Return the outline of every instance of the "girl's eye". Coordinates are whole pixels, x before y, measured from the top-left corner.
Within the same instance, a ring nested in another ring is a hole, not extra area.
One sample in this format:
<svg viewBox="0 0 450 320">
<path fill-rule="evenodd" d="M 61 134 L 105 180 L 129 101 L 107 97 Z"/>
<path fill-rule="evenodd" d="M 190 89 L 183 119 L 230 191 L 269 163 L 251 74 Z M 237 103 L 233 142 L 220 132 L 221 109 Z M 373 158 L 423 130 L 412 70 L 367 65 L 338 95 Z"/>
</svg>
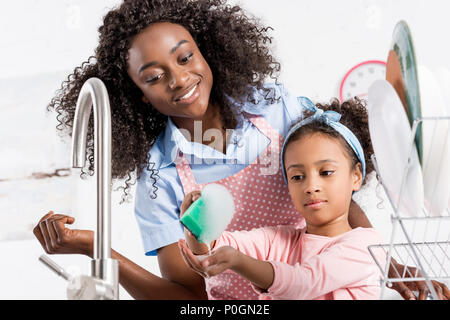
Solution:
<svg viewBox="0 0 450 320">
<path fill-rule="evenodd" d="M 181 59 L 181 63 L 184 64 L 186 63 L 192 58 L 193 54 L 194 53 L 189 53 L 189 54 L 185 56 L 185 57 Z"/>
<path fill-rule="evenodd" d="M 291 180 L 296 181 L 300 181 L 305 177 L 301 175 L 294 175 L 296 176 L 292 176 L 291 179 Z"/>
<path fill-rule="evenodd" d="M 335 172 L 333 171 L 322 171 L 321 174 L 323 176 L 329 176 L 333 174 Z"/>
<path fill-rule="evenodd" d="M 152 78 L 146 80 L 147 83 L 152 83 L 158 81 L 162 76 L 162 74 L 158 74 L 158 75 Z"/>
</svg>

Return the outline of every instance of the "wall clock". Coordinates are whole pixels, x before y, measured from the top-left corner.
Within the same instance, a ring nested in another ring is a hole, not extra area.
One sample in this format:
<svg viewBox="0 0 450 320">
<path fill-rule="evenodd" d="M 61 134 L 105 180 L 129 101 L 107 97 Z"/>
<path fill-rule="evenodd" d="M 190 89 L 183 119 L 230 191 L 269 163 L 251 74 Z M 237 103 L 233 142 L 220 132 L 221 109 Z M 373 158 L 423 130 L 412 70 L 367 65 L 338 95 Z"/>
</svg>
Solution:
<svg viewBox="0 0 450 320">
<path fill-rule="evenodd" d="M 368 90 L 371 85 L 377 80 L 386 78 L 386 62 L 378 60 L 368 60 L 370 61 L 365 61 L 358 64 L 353 67 L 346 73 L 341 82 L 339 92 L 339 97 L 342 102 L 356 96 L 362 99 L 367 99 Z"/>
</svg>

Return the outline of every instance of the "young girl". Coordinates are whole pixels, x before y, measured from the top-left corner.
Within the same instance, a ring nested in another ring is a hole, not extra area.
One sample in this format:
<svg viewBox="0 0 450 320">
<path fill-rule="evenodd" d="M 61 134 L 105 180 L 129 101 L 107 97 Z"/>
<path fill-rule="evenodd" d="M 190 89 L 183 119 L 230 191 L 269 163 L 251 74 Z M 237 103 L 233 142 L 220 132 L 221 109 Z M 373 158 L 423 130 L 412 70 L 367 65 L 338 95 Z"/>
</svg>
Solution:
<svg viewBox="0 0 450 320">
<path fill-rule="evenodd" d="M 300 215 L 306 219 L 306 227 L 302 228 L 287 225 L 260 228 L 249 231 L 224 232 L 221 238 L 211 244 L 214 251 L 212 255 L 200 262 L 181 239 L 179 245 L 185 259 L 192 269 L 207 277 L 212 277 L 229 269 L 252 282 L 254 288 L 260 295 L 260 299 L 378 299 L 380 295 L 380 284 L 381 274 L 368 250 L 369 245 L 383 242 L 379 234 L 372 228 L 351 228 L 348 221 L 348 215 L 352 194 L 360 188 L 366 175 L 373 170 L 369 160 L 372 153 L 366 110 L 359 100 L 351 100 L 340 105 L 337 100 L 330 105 L 322 105 L 318 108 L 311 104 L 308 108 L 315 112 L 312 116 L 295 124 L 288 134 L 281 153 L 284 178 L 288 186 L 291 198 Z M 205 254 L 204 245 L 199 243 L 187 232 L 186 241 L 196 254 Z M 184 206 L 191 201 L 188 196 Z"/>
<path fill-rule="evenodd" d="M 240 7 L 227 5 L 224 0 L 126 0 L 118 7 L 107 13 L 99 30 L 99 43 L 94 56 L 76 68 L 63 84 L 58 94 L 51 102 L 49 107 L 57 112 L 58 129 L 71 134 L 76 104 L 80 90 L 85 81 L 92 77 L 100 78 L 106 85 L 110 99 L 112 128 L 112 179 L 125 179 L 124 195 L 128 197 L 131 184 L 136 184 L 133 175 L 137 176 L 135 212 L 146 255 L 157 255 L 162 278 L 152 274 L 112 249 L 111 256 L 119 261 L 120 284 L 134 297 L 140 299 L 252 299 L 257 297 L 247 281 L 227 275 L 217 277 L 213 284 L 209 283 L 207 296 L 204 279 L 186 267 L 176 243 L 184 234 L 179 218 L 181 204 L 186 194 L 211 182 L 237 186 L 233 195 L 241 199 L 235 219 L 228 230 L 246 230 L 256 227 L 284 224 L 303 226 L 304 221 L 291 203 L 278 161 L 280 149 L 287 130 L 293 120 L 302 115 L 303 105 L 280 84 L 265 84 L 266 79 L 277 79 L 279 65 L 270 53 L 268 29 L 245 15 Z M 33 232 L 46 252 L 50 254 L 62 253 L 93 255 L 93 230 L 71 230 L 65 226 L 74 222 L 74 217 L 50 212 L 40 219 Z M 348 215 L 351 227 L 370 227 L 370 223 L 360 208 L 353 201 Z M 93 122 L 91 118 L 88 134 L 87 162 L 89 173 L 93 173 Z M 273 194 L 272 206 L 257 207 L 257 199 L 262 192 Z M 234 285 L 231 291 L 228 285 L 230 279 Z"/>
</svg>

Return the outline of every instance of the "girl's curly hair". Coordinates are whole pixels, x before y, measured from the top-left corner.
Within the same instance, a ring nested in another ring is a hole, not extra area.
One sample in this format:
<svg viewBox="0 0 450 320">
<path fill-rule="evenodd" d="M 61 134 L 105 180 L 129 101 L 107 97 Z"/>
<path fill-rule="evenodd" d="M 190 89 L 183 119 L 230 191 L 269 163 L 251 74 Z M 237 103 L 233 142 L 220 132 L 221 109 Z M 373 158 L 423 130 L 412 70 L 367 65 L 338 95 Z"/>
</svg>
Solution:
<svg viewBox="0 0 450 320">
<path fill-rule="evenodd" d="M 317 103 L 316 106 L 325 111 L 330 110 L 335 111 L 341 114 L 340 122 L 353 132 L 363 148 L 366 166 L 366 177 L 374 170 L 371 157 L 374 152 L 370 136 L 368 121 L 368 114 L 365 102 L 357 97 L 355 97 L 342 103 L 337 99 L 332 99 L 329 104 L 325 104 Z M 340 141 L 352 162 L 352 169 L 360 162 L 353 150 L 339 133 L 331 127 L 318 120 L 311 122 L 300 127 L 289 139 L 285 147 L 285 151 L 290 142 L 298 140 L 307 135 L 315 133 L 322 133 L 332 137 Z M 312 116 L 313 112 L 308 111 L 303 115 L 306 117 Z M 364 180 L 362 185 L 368 180 Z"/>
<path fill-rule="evenodd" d="M 99 28 L 99 43 L 94 55 L 84 62 L 69 75 L 47 107 L 48 112 L 52 109 L 57 112 L 57 129 L 71 136 L 77 99 L 81 88 L 85 81 L 92 77 L 100 78 L 106 86 L 109 94 L 112 118 L 112 179 L 126 179 L 123 199 L 130 196 L 129 187 L 137 182 L 131 177 L 135 170 L 138 180 L 145 167 L 149 170 L 154 189 L 150 197 L 156 198 L 156 179 L 158 171 L 150 160 L 149 151 L 155 141 L 167 124 L 167 117 L 148 104 L 142 102 L 142 93 L 127 74 L 128 64 L 128 51 L 133 38 L 152 23 L 165 21 L 181 25 L 189 31 L 210 67 L 214 78 L 210 101 L 221 106 L 221 114 L 226 128 L 235 128 L 237 116 L 244 101 L 254 102 L 251 96 L 251 87 L 264 91 L 265 99 L 272 102 L 279 99 L 271 94 L 271 89 L 263 87 L 264 82 L 268 76 L 276 81 L 281 66 L 272 56 L 269 49 L 272 39 L 267 34 L 270 27 L 262 27 L 258 20 L 248 17 L 239 6 L 229 6 L 222 0 L 125 0 L 120 6 L 108 12 Z M 87 173 L 93 175 L 93 120 L 91 116 L 89 123 L 87 146 L 88 172 L 82 171 L 81 177 Z M 234 109 L 228 97 L 235 101 Z"/>
</svg>

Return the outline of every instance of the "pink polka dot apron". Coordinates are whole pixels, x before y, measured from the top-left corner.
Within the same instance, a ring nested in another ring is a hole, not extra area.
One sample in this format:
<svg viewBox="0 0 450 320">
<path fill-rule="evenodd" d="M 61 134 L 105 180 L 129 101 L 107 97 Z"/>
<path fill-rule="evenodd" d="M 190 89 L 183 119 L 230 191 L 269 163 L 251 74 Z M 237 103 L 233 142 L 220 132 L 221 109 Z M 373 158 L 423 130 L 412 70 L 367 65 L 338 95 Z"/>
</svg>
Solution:
<svg viewBox="0 0 450 320">
<path fill-rule="evenodd" d="M 304 219 L 295 208 L 290 197 L 282 175 L 281 165 L 271 166 L 269 160 L 280 162 L 280 151 L 284 138 L 262 117 L 243 113 L 257 129 L 270 139 L 270 144 L 255 161 L 237 173 L 226 178 L 211 183 L 221 184 L 227 188 L 233 196 L 235 204 L 235 213 L 226 231 L 249 230 L 266 226 L 287 225 L 294 225 L 298 227 L 305 227 Z M 250 282 L 231 271 L 227 271 L 216 276 L 205 279 L 208 299 L 220 300 L 240 299 L 244 300 L 257 299 L 259 295 L 250 287 Z M 185 194 L 195 190 L 202 190 L 207 184 L 197 184 L 195 180 L 188 161 L 182 153 L 178 152 L 176 167 Z"/>
</svg>

